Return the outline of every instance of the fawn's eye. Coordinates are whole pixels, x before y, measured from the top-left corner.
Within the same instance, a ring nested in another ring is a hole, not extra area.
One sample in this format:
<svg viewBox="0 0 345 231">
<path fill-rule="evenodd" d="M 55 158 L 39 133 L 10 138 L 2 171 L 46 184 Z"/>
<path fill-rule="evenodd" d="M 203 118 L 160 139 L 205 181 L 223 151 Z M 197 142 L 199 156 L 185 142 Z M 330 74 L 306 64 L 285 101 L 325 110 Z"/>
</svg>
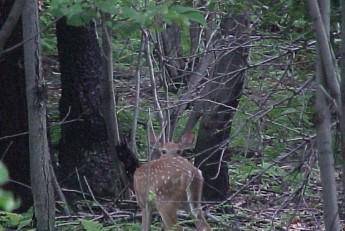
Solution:
<svg viewBox="0 0 345 231">
<path fill-rule="evenodd" d="M 161 150 L 162 154 L 166 154 L 167 152 L 167 150 L 165 149 L 163 149 Z"/>
</svg>

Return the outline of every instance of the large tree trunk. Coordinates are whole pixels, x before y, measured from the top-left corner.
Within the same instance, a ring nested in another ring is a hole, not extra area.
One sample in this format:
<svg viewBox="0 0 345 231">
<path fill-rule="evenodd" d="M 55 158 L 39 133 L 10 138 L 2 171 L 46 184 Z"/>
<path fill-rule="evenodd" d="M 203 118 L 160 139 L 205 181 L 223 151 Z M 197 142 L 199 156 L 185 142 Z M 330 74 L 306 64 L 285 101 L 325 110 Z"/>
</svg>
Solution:
<svg viewBox="0 0 345 231">
<path fill-rule="evenodd" d="M 85 177 L 95 195 L 102 196 L 111 196 L 118 195 L 122 188 L 119 170 L 115 168 L 115 155 L 110 154 L 107 141 L 107 131 L 104 119 L 101 112 L 101 101 L 100 78 L 103 74 L 103 68 L 100 49 L 97 39 L 94 22 L 82 27 L 75 27 L 67 25 L 65 19 L 60 19 L 57 24 L 57 29 L 58 49 L 61 73 L 62 94 L 59 107 L 61 119 L 70 120 L 79 120 L 69 123 L 63 124 L 62 128 L 59 159 L 64 177 L 68 177 L 71 173 L 76 174 L 76 169 L 83 184 Z M 73 178 L 71 182 L 76 183 L 76 179 Z M 72 186 L 76 187 L 76 185 L 70 184 Z"/>
<path fill-rule="evenodd" d="M 27 132 L 28 128 L 25 89 L 25 80 L 23 64 L 23 46 L 19 47 L 5 54 L 0 57 L 0 156 L 7 166 L 9 170 L 11 182 L 6 187 L 17 195 L 21 200 L 20 211 L 24 211 L 32 205 L 32 196 L 30 186 L 29 152 L 28 143 L 28 138 L 27 134 L 23 134 L 4 139 L 4 137 Z M 22 25 L 20 20 L 16 25 L 11 35 L 5 44 L 5 49 L 13 46 L 23 41 L 22 32 Z M 0 1 L 0 29 L 7 18 L 13 4 L 13 0 Z"/>
<path fill-rule="evenodd" d="M 40 51 L 40 34 L 38 18 L 38 4 L 37 0 L 26 0 L 23 12 L 23 37 L 25 41 L 24 48 L 24 56 L 27 102 L 28 112 L 30 163 L 31 183 L 34 202 L 34 212 L 37 222 L 37 231 L 50 231 L 54 230 L 55 214 L 55 201 L 50 168 L 50 156 L 48 146 L 46 120 L 46 91 L 45 82 L 42 75 Z"/>
<path fill-rule="evenodd" d="M 210 78 L 214 81 L 209 81 L 201 92 L 201 96 L 206 96 L 196 103 L 193 110 L 194 112 L 187 124 L 186 129 L 190 129 L 196 122 L 201 115 L 202 115 L 195 152 L 198 154 L 195 159 L 195 165 L 199 167 L 202 171 L 205 179 L 204 190 L 204 196 L 206 200 L 212 201 L 217 201 L 226 199 L 229 188 L 228 169 L 226 162 L 229 158 L 229 153 L 227 149 L 230 134 L 232 119 L 238 104 L 239 97 L 241 96 L 244 78 L 244 72 L 239 70 L 246 65 L 248 54 L 248 49 L 241 46 L 248 41 L 248 32 L 249 34 L 248 24 L 244 16 L 233 17 L 229 16 L 223 19 L 221 24 L 222 34 L 227 39 L 222 42 L 226 51 L 216 54 L 216 65 Z M 227 47 L 229 43 L 233 48 Z"/>
<path fill-rule="evenodd" d="M 229 161 L 229 156 L 230 154 L 227 149 L 228 145 L 232 122 L 239 100 L 242 90 L 244 73 L 241 73 L 229 82 L 228 86 L 218 91 L 223 93 L 223 97 L 226 95 L 232 95 L 224 102 L 224 105 L 220 105 L 211 111 L 205 111 L 205 114 L 201 118 L 197 141 L 195 149 L 195 153 L 197 153 L 195 160 L 195 165 L 199 167 L 202 171 L 205 179 L 204 190 L 204 196 L 206 200 L 213 201 L 218 201 L 225 200 L 228 194 L 229 188 L 229 182 L 227 161 Z"/>
</svg>

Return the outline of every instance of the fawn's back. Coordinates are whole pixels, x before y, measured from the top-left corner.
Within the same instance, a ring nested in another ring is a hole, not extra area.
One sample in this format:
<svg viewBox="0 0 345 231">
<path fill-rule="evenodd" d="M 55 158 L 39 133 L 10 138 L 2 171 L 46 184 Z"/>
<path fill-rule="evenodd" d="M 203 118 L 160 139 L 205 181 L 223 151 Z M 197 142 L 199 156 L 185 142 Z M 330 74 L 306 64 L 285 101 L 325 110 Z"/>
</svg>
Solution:
<svg viewBox="0 0 345 231">
<path fill-rule="evenodd" d="M 137 195 L 139 203 L 142 203 L 146 199 L 145 195 L 150 192 L 154 194 L 156 201 L 163 202 L 174 202 L 177 204 L 187 201 L 186 189 L 191 186 L 193 181 L 203 181 L 203 179 L 200 171 L 196 168 L 187 160 L 179 156 L 162 156 L 161 158 L 152 161 L 143 165 L 137 169 L 134 175 L 134 188 L 136 192 L 140 192 L 140 195 Z M 144 196 L 144 199 L 139 197 Z"/>
</svg>

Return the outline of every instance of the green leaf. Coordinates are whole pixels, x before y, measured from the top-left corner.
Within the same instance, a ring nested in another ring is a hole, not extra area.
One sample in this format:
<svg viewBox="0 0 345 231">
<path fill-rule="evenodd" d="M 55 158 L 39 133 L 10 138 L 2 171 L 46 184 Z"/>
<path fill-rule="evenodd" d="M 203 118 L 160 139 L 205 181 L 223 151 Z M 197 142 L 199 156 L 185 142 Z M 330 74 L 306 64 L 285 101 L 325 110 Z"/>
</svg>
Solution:
<svg viewBox="0 0 345 231">
<path fill-rule="evenodd" d="M 95 1 L 95 6 L 100 10 L 107 13 L 115 13 L 117 8 L 118 8 L 118 1 L 116 0 L 97 0 L 99 1 Z"/>
<path fill-rule="evenodd" d="M 69 17 L 67 17 L 67 24 L 73 26 L 79 26 L 83 25 L 84 22 L 83 21 L 80 15 L 73 15 Z"/>
<path fill-rule="evenodd" d="M 171 10 L 172 9 L 178 13 L 183 14 L 190 12 L 197 11 L 199 11 L 191 7 L 187 7 L 179 5 L 173 5 L 175 6 L 171 6 Z"/>
<path fill-rule="evenodd" d="M 140 25 L 139 24 L 128 21 L 124 21 L 126 22 L 116 23 L 117 24 L 113 25 L 113 28 L 116 33 L 116 34 L 125 36 L 129 36 L 131 35 L 140 29 Z"/>
<path fill-rule="evenodd" d="M 289 108 L 287 109 L 281 113 L 281 115 L 285 115 L 295 113 L 297 113 L 299 111 L 295 108 Z"/>
<path fill-rule="evenodd" d="M 103 226 L 99 222 L 93 221 L 82 219 L 80 219 L 80 222 L 83 228 L 87 231 L 101 231 L 103 230 Z"/>
<path fill-rule="evenodd" d="M 196 22 L 203 25 L 206 23 L 205 19 L 201 11 L 198 10 L 190 7 L 181 6 L 179 5 L 175 5 L 170 8 L 170 10 L 175 11 L 176 13 L 181 15 L 187 18 L 188 20 Z"/>
<path fill-rule="evenodd" d="M 64 13 L 68 8 L 70 5 L 68 1 L 69 0 L 53 0 L 50 2 L 51 6 L 50 9 L 53 15 L 57 16 L 58 17 L 66 15 Z"/>
<path fill-rule="evenodd" d="M 0 212 L 0 224 L 6 224 L 7 227 L 15 227 L 19 224 L 21 219 L 22 219 L 22 215 L 14 213 L 6 212 Z"/>
<path fill-rule="evenodd" d="M 18 201 L 15 201 L 11 192 L 5 191 L 2 189 L 0 189 L 0 210 L 9 211 L 11 211 L 18 207 L 19 203 Z"/>
<path fill-rule="evenodd" d="M 147 198 L 149 202 L 153 202 L 155 200 L 156 196 L 154 192 L 150 191 L 149 191 L 147 195 Z"/>
<path fill-rule="evenodd" d="M 205 25 L 206 22 L 204 17 L 203 14 L 199 13 L 201 12 L 193 11 L 195 12 L 189 12 L 185 14 L 184 15 L 191 21 L 193 21 L 202 25 Z"/>
<path fill-rule="evenodd" d="M 140 13 L 129 7 L 123 7 L 122 10 L 123 17 L 128 18 L 134 22 L 140 24 L 140 25 L 144 25 L 146 20 L 146 17 L 145 19 L 144 14 Z"/>
<path fill-rule="evenodd" d="M 74 26 L 79 26 L 83 24 L 83 21 L 81 15 L 83 13 L 83 9 L 81 5 L 72 5 L 68 10 L 66 13 L 67 21 L 68 24 Z"/>
<path fill-rule="evenodd" d="M 7 182 L 9 177 L 8 172 L 4 164 L 0 161 L 0 185 L 1 185 Z"/>
<path fill-rule="evenodd" d="M 18 225 L 18 230 L 21 230 L 26 227 L 30 227 L 32 224 L 33 220 L 31 219 L 24 219 L 26 220 L 21 220 Z M 27 230 L 26 228 L 25 230 Z"/>
</svg>

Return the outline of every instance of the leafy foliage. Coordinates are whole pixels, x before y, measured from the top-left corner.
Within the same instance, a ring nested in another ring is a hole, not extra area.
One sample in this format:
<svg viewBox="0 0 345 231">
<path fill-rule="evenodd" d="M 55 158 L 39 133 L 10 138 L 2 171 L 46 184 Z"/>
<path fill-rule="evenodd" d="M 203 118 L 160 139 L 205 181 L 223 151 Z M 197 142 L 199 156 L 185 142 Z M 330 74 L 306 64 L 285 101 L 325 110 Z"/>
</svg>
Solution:
<svg viewBox="0 0 345 231">
<path fill-rule="evenodd" d="M 33 220 L 32 222 L 33 214 L 33 209 L 29 209 L 28 211 L 22 214 L 13 213 L 9 212 L 0 212 L 0 224 L 7 228 L 16 228 L 16 230 L 29 230 L 32 226 Z"/>
<path fill-rule="evenodd" d="M 57 53 L 56 44 L 57 44 L 56 39 L 55 33 L 53 25 L 55 20 L 53 15 L 51 14 L 50 10 L 45 10 L 41 11 L 40 18 L 40 27 L 43 32 L 44 30 L 44 35 L 42 40 L 42 46 L 44 53 L 51 55 L 55 54 Z M 49 9 L 50 4 L 50 0 L 48 0 L 44 2 L 43 8 L 47 8 Z"/>
<path fill-rule="evenodd" d="M 0 210 L 10 211 L 14 209 L 18 206 L 18 202 L 15 201 L 11 192 L 6 191 L 0 188 Z M 8 172 L 5 166 L 1 161 L 0 163 L 0 186 L 5 184 L 8 181 L 9 177 Z"/>
<path fill-rule="evenodd" d="M 125 26 L 131 25 L 130 28 L 150 28 L 158 30 L 162 28 L 162 23 L 166 23 L 168 24 L 175 23 L 188 26 L 190 21 L 193 21 L 202 24 L 206 23 L 205 22 L 204 18 L 200 11 L 193 8 L 179 5 L 175 5 L 168 2 L 157 4 L 149 4 L 149 6 L 140 10 L 135 8 L 127 2 L 115 0 L 102 0 L 88 1 L 78 0 L 74 1 L 64 0 L 52 0 L 51 4 L 52 12 L 57 17 L 66 16 L 68 24 L 75 26 L 80 26 L 88 22 L 93 19 L 100 17 L 102 13 L 114 14 L 118 23 L 125 21 Z"/>
<path fill-rule="evenodd" d="M 80 223 L 82 228 L 86 231 L 106 231 L 119 230 L 138 231 L 140 230 L 139 226 L 135 224 L 121 225 L 104 226 L 100 223 L 99 222 L 85 219 L 80 219 Z"/>
<path fill-rule="evenodd" d="M 307 12 L 306 1 L 290 0 L 279 0 L 274 2 L 274 5 L 271 0 L 253 1 L 240 1 L 233 0 L 222 3 L 221 8 L 228 11 L 232 11 L 238 14 L 243 14 L 243 12 L 249 12 L 248 16 L 255 25 L 256 30 L 260 30 L 264 33 L 278 33 L 283 34 L 292 38 L 296 36 L 300 36 L 305 31 L 309 31 L 310 25 Z"/>
<path fill-rule="evenodd" d="M 87 231 L 104 231 L 103 225 L 98 222 L 94 221 L 87 220 L 83 219 L 81 219 L 80 222 L 84 230 L 85 229 Z"/>
</svg>

